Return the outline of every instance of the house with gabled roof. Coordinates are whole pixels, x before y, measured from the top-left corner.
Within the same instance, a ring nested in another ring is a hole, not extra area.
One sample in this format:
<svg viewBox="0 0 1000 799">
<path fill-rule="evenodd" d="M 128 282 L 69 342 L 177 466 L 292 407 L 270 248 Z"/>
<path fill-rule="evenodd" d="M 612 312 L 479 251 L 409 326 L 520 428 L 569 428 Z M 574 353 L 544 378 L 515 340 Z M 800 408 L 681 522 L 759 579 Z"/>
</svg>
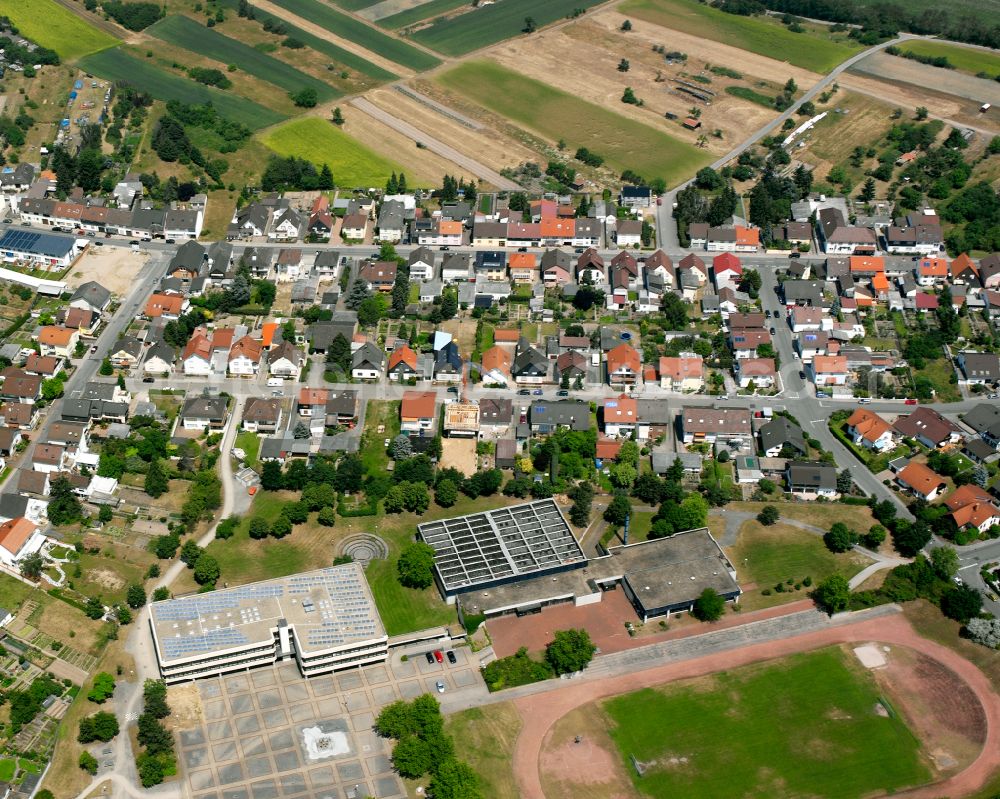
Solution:
<svg viewBox="0 0 1000 799">
<path fill-rule="evenodd" d="M 947 487 L 944 479 L 924 464 L 912 459 L 896 476 L 896 481 L 904 490 L 908 490 L 914 495 L 929 502 L 936 498 Z"/>
<path fill-rule="evenodd" d="M 196 331 L 189 340 L 181 354 L 182 369 L 185 375 L 208 376 L 212 373 L 212 366 L 213 346 L 212 341 L 207 334 Z"/>
<path fill-rule="evenodd" d="M 958 530 L 973 528 L 980 533 L 987 533 L 992 527 L 1000 525 L 1000 511 L 993 497 L 985 490 L 974 484 L 967 484 L 959 487 L 945 499 L 944 503 L 948 508 Z"/>
<path fill-rule="evenodd" d="M 436 418 L 437 394 L 433 391 L 406 391 L 403 395 L 400 406 L 401 426 L 401 432 L 424 434 L 434 429 Z"/>
<path fill-rule="evenodd" d="M 893 426 L 896 432 L 900 435 L 907 438 L 913 438 L 926 447 L 933 449 L 943 448 L 949 445 L 958 443 L 962 438 L 962 431 L 960 427 L 931 408 L 923 406 L 908 415 L 897 418 Z"/>
<path fill-rule="evenodd" d="M 577 282 L 581 284 L 602 285 L 605 281 L 605 262 L 595 248 L 588 248 L 577 258 L 575 274 Z"/>
<path fill-rule="evenodd" d="M 381 378 L 385 363 L 385 359 L 383 351 L 370 341 L 366 341 L 363 345 L 352 353 L 352 378 L 360 380 L 377 380 Z"/>
<path fill-rule="evenodd" d="M 301 350 L 289 341 L 283 341 L 268 352 L 268 368 L 270 376 L 292 379 L 297 379 L 304 362 L 304 356 Z"/>
<path fill-rule="evenodd" d="M 389 356 L 387 373 L 389 380 L 399 382 L 408 380 L 417 375 L 417 355 L 408 345 L 403 344 L 392 351 Z"/>
<path fill-rule="evenodd" d="M 700 355 L 691 354 L 675 357 L 660 357 L 658 361 L 658 377 L 661 388 L 676 392 L 687 392 L 700 391 L 704 386 L 704 364 L 703 359 Z"/>
<path fill-rule="evenodd" d="M 895 444 L 895 436 L 892 426 L 878 414 L 864 407 L 857 407 L 847 421 L 847 433 L 856 445 L 880 452 L 892 449 Z"/>
<path fill-rule="evenodd" d="M 636 400 L 625 393 L 616 397 L 606 398 L 603 403 L 603 419 L 605 434 L 610 437 L 630 436 L 635 432 L 638 421 L 638 405 Z"/>
<path fill-rule="evenodd" d="M 978 268 L 973 260 L 967 253 L 962 253 L 951 262 L 951 280 L 952 284 L 980 286 L 979 272 Z"/>
<path fill-rule="evenodd" d="M 282 417 L 282 404 L 280 399 L 268 397 L 249 397 L 246 401 L 243 412 L 242 425 L 243 429 L 251 432 L 266 433 L 273 433 L 279 428 Z"/>
<path fill-rule="evenodd" d="M 548 381 L 550 363 L 545 354 L 530 344 L 527 339 L 522 337 L 518 342 L 512 366 L 511 373 L 517 383 L 522 384 L 538 384 Z"/>
<path fill-rule="evenodd" d="M 513 361 L 512 356 L 508 349 L 496 344 L 482 353 L 481 361 L 482 371 L 482 381 L 484 385 L 506 387 L 512 379 L 511 369 Z"/>
<path fill-rule="evenodd" d="M 259 371 L 263 347 L 261 342 L 249 336 L 244 336 L 233 344 L 229 351 L 228 360 L 228 371 L 230 375 L 237 377 L 253 377 Z"/>
<path fill-rule="evenodd" d="M 620 387 L 626 390 L 632 390 L 641 383 L 641 358 L 637 350 L 629 344 L 624 342 L 607 351 L 606 358 L 606 370 L 608 382 L 612 387 Z"/>
</svg>

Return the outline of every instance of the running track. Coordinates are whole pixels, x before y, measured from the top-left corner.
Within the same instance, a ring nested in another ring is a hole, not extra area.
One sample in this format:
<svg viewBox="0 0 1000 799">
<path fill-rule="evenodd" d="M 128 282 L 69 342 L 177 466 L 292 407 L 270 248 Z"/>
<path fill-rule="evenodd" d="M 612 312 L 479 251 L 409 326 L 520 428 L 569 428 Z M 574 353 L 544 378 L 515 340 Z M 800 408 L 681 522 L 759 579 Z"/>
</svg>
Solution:
<svg viewBox="0 0 1000 799">
<path fill-rule="evenodd" d="M 570 711 L 592 701 L 672 681 L 694 677 L 836 644 L 872 641 L 909 647 L 944 664 L 968 684 L 983 706 L 987 721 L 986 741 L 978 757 L 963 771 L 942 782 L 895 794 L 908 799 L 935 799 L 942 796 L 966 796 L 981 788 L 1000 766 L 1000 698 L 982 672 L 952 650 L 921 637 L 901 614 L 838 626 L 781 640 L 766 642 L 703 657 L 656 667 L 632 674 L 590 681 L 584 680 L 564 688 L 513 700 L 524 721 L 513 755 L 513 770 L 523 799 L 545 799 L 540 780 L 539 759 L 545 737 L 555 722 Z"/>
</svg>

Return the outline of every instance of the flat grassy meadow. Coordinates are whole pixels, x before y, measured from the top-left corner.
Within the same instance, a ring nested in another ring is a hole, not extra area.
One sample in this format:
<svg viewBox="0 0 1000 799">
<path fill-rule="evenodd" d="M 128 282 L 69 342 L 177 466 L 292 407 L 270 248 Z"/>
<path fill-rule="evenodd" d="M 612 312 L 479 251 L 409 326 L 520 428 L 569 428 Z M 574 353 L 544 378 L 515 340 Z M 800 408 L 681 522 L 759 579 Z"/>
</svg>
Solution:
<svg viewBox="0 0 1000 799">
<path fill-rule="evenodd" d="M 935 57 L 944 56 L 955 69 L 974 75 L 985 72 L 994 77 L 1000 76 L 1000 52 L 961 46 L 956 44 L 934 41 L 908 41 L 899 46 L 902 51 L 927 56 Z"/>
<path fill-rule="evenodd" d="M 119 41 L 108 33 L 89 24 L 83 19 L 52 0 L 16 0 L 16 2 L 4 3 L 2 13 L 9 18 L 26 38 L 55 51 L 64 60 L 71 60 L 115 46 Z"/>
<path fill-rule="evenodd" d="M 630 169 L 648 179 L 662 176 L 671 186 L 712 160 L 710 154 L 654 128 L 585 101 L 539 81 L 521 75 L 491 61 L 467 61 L 437 77 L 438 82 L 490 110 L 525 126 L 554 141 L 565 139 L 570 153 L 582 146 L 604 158 L 609 165 L 621 171 Z"/>
<path fill-rule="evenodd" d="M 406 171 L 404 166 L 381 157 L 325 119 L 307 117 L 291 121 L 268 132 L 261 138 L 264 144 L 279 155 L 305 158 L 318 166 L 324 163 L 329 165 L 337 184 L 343 186 L 377 186 L 385 183 L 393 172 Z"/>
<path fill-rule="evenodd" d="M 197 53 L 206 54 L 220 63 L 235 65 L 238 69 L 290 92 L 296 92 L 306 87 L 315 89 L 320 102 L 331 100 L 341 95 L 328 84 L 250 46 L 207 27 L 184 15 L 172 15 L 161 20 L 147 29 L 147 33 L 169 43 Z"/>
<path fill-rule="evenodd" d="M 412 38 L 428 47 L 449 56 L 463 55 L 486 46 L 523 34 L 526 17 L 532 17 L 539 28 L 597 4 L 601 0 L 547 0 L 543 4 L 533 0 L 503 0 L 493 4 L 481 6 L 449 19 L 443 19 L 413 34 Z"/>
<path fill-rule="evenodd" d="M 793 33 L 775 19 L 734 15 L 692 0 L 627 0 L 618 8 L 621 13 L 707 39 L 716 41 L 820 73 L 825 73 L 863 48 L 853 43 L 835 41 L 831 38 L 807 32 Z"/>
<path fill-rule="evenodd" d="M 343 38 L 382 56 L 394 62 L 418 71 L 429 69 L 440 64 L 439 59 L 403 41 L 390 36 L 318 0 L 273 0 L 276 5 Z"/>
<path fill-rule="evenodd" d="M 601 706 L 614 726 L 609 730 L 637 790 L 654 799 L 673 797 L 717 799 L 724 796 L 821 796 L 830 799 L 848 799 L 922 784 L 932 776 L 921 755 L 919 741 L 894 711 L 885 716 L 875 712 L 881 696 L 873 679 L 840 648 L 829 648 L 654 689 L 646 689 L 603 702 Z M 632 756 L 648 767 L 640 778 L 631 764 Z"/>
<path fill-rule="evenodd" d="M 113 81 L 125 81 L 139 90 L 147 92 L 156 99 L 205 104 L 211 102 L 223 116 L 241 123 L 254 130 L 274 124 L 285 119 L 284 115 L 250 100 L 208 87 L 186 78 L 171 74 L 115 48 L 81 58 L 80 65 L 89 72 Z"/>
</svg>

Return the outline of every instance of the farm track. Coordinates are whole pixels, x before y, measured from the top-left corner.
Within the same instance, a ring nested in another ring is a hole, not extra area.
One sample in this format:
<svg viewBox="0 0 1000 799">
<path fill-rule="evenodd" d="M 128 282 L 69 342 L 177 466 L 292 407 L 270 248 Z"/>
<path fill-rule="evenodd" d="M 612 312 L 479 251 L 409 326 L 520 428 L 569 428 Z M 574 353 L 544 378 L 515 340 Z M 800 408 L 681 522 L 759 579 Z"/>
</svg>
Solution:
<svg viewBox="0 0 1000 799">
<path fill-rule="evenodd" d="M 503 190 L 515 191 L 520 188 L 517 184 L 475 160 L 408 123 L 395 117 L 362 97 L 358 97 L 350 101 L 351 105 L 416 142 L 423 144 L 427 149 L 468 170 L 473 175 Z"/>
<path fill-rule="evenodd" d="M 512 700 L 525 722 L 516 743 L 512 767 L 523 799 L 545 799 L 540 776 L 540 759 L 547 734 L 557 721 L 576 708 L 597 700 L 673 681 L 691 678 L 836 644 L 875 642 L 907 647 L 941 664 L 966 683 L 981 704 L 987 720 L 986 738 L 979 754 L 968 768 L 940 782 L 898 792 L 895 796 L 911 799 L 931 799 L 944 796 L 967 796 L 980 789 L 1000 766 L 1000 698 L 984 674 L 971 663 L 950 649 L 921 637 L 903 616 L 863 612 L 863 616 L 846 617 L 818 630 L 790 633 L 788 637 L 726 649 L 637 671 L 641 663 L 613 676 L 576 681 Z"/>
</svg>

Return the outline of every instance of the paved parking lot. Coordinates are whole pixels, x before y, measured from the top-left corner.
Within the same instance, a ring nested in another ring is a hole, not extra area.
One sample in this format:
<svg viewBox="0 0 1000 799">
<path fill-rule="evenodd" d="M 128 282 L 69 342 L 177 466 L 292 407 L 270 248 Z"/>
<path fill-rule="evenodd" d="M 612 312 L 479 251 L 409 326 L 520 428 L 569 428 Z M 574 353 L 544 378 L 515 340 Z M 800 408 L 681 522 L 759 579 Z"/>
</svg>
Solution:
<svg viewBox="0 0 1000 799">
<path fill-rule="evenodd" d="M 371 725 L 383 705 L 429 692 L 444 700 L 455 700 L 458 695 L 487 693 L 478 674 L 478 662 L 466 647 L 455 650 L 457 663 L 427 663 L 424 653 L 430 646 L 411 650 L 406 661 L 397 652 L 386 663 L 307 679 L 301 676 L 294 661 L 198 682 L 203 711 L 202 721 L 179 732 L 179 759 L 192 799 L 362 799 L 370 795 L 382 799 L 403 799 L 407 794 L 390 761 L 391 742 L 377 737 Z M 307 735 L 324 739 L 311 758 L 305 743 Z M 439 680 L 445 684 L 445 694 L 439 694 L 435 686 Z"/>
</svg>

